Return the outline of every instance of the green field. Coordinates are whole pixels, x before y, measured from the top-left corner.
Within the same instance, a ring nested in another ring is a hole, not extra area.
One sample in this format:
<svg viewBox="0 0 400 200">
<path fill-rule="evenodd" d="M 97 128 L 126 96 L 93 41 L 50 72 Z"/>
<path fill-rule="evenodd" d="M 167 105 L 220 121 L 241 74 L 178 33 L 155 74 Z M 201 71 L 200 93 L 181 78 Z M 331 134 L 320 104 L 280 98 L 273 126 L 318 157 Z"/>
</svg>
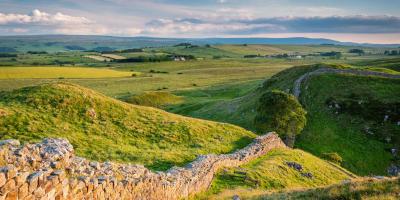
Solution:
<svg viewBox="0 0 400 200">
<path fill-rule="evenodd" d="M 224 59 L 219 60 L 205 60 L 181 62 L 140 63 L 115 64 L 114 70 L 127 74 L 128 76 L 119 78 L 77 79 L 70 79 L 66 78 L 62 81 L 67 81 L 88 87 L 110 96 L 118 98 L 122 98 L 136 94 L 140 94 L 147 91 L 173 91 L 183 89 L 193 89 L 206 87 L 218 84 L 225 84 L 248 80 L 263 79 L 292 66 L 302 62 L 301 61 L 271 60 L 259 60 L 247 61 L 242 59 L 238 60 Z M 0 79 L 0 90 L 9 90 L 28 86 L 57 81 L 53 79 Z M 135 72 L 139 72 L 142 74 L 137 77 L 129 77 Z M 164 73 L 150 73 L 151 70 L 163 72 Z"/>
<path fill-rule="evenodd" d="M 139 73 L 126 72 L 107 69 L 88 68 L 78 67 L 0 67 L 0 79 L 43 79 L 66 78 L 76 79 L 81 78 L 107 78 L 126 77 L 130 77 L 134 74 L 139 75 Z"/>
</svg>

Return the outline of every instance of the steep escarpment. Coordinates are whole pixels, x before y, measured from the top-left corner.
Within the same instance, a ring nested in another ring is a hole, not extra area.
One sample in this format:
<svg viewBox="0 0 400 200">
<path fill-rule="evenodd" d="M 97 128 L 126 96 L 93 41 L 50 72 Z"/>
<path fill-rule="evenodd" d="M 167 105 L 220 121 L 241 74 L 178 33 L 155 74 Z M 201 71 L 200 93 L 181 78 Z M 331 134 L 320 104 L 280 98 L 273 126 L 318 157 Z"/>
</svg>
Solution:
<svg viewBox="0 0 400 200">
<path fill-rule="evenodd" d="M 165 170 L 175 165 L 181 166 L 193 160 L 198 155 L 211 153 L 222 154 L 247 146 L 256 135 L 242 128 L 232 125 L 185 117 L 173 114 L 154 108 L 132 105 L 107 97 L 96 92 L 79 86 L 65 83 L 56 84 L 48 84 L 20 89 L 9 92 L 0 92 L 0 139 L 16 139 L 26 142 L 33 142 L 49 137 L 58 137 L 67 138 L 75 148 L 77 155 L 100 161 L 113 160 L 113 161 L 139 163 L 158 170 Z"/>
</svg>

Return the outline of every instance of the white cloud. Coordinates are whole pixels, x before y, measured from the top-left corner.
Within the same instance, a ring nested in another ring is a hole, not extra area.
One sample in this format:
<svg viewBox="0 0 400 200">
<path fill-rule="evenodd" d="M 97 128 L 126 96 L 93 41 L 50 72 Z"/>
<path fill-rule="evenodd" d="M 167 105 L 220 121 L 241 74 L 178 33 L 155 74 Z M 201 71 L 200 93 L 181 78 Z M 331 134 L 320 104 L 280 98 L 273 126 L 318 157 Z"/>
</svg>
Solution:
<svg viewBox="0 0 400 200">
<path fill-rule="evenodd" d="M 0 26 L 5 27 L 3 30 L 9 30 L 6 32 L 13 32 L 19 34 L 30 32 L 36 34 L 50 33 L 65 34 L 109 34 L 110 30 L 103 25 L 95 23 L 95 22 L 84 17 L 68 15 L 63 13 L 59 12 L 52 14 L 35 9 L 29 14 L 22 14 L 10 13 L 8 14 L 0 13 Z"/>
<path fill-rule="evenodd" d="M 49 25 L 72 24 L 88 24 L 92 23 L 91 21 L 84 17 L 79 17 L 67 15 L 64 14 L 59 12 L 53 15 L 45 12 L 43 12 L 37 9 L 35 9 L 29 14 L 18 14 L 12 13 L 8 14 L 0 13 L 0 25 L 19 24 L 28 24 L 45 25 Z"/>
</svg>

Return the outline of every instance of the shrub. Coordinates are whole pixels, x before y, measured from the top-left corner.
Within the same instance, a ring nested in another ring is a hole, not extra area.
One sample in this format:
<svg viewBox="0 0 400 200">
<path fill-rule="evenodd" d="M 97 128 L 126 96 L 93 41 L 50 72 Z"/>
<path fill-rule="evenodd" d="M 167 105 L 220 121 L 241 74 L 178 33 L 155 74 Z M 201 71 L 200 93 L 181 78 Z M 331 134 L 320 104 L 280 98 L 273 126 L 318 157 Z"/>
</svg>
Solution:
<svg viewBox="0 0 400 200">
<path fill-rule="evenodd" d="M 339 165 L 341 165 L 343 161 L 342 157 L 337 153 L 336 152 L 332 152 L 330 153 L 324 153 L 323 152 L 322 157 L 325 159 L 335 163 Z"/>
<path fill-rule="evenodd" d="M 306 112 L 301 105 L 294 96 L 278 90 L 272 90 L 274 91 L 269 91 L 263 94 L 259 100 L 259 104 L 257 108 L 257 111 L 254 123 L 257 130 L 262 133 L 269 131 L 275 131 L 283 138 L 285 142 L 288 146 L 293 147 L 295 138 L 296 135 L 300 134 L 306 123 Z"/>
</svg>

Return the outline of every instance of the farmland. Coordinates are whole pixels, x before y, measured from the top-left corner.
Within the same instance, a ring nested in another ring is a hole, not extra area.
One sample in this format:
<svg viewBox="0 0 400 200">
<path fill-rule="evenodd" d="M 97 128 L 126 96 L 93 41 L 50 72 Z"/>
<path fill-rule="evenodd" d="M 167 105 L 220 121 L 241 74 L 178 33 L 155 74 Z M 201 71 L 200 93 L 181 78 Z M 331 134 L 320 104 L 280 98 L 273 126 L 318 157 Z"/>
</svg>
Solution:
<svg viewBox="0 0 400 200">
<path fill-rule="evenodd" d="M 0 79 L 56 79 L 65 78 L 69 79 L 96 78 L 109 78 L 124 77 L 128 77 L 132 76 L 133 72 L 126 72 L 118 71 L 107 69 L 85 68 L 81 67 L 0 67 Z"/>
</svg>

